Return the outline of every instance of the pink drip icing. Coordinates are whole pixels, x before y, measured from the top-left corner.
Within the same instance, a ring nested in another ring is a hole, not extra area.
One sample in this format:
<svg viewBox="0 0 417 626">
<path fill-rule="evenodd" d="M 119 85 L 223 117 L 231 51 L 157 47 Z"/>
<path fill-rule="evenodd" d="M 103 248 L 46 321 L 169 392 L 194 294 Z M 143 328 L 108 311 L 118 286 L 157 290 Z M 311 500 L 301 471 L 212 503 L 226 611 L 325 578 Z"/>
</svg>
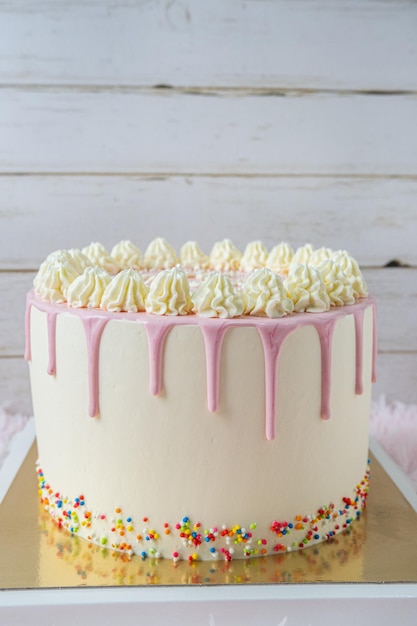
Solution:
<svg viewBox="0 0 417 626">
<path fill-rule="evenodd" d="M 81 317 L 86 336 L 88 361 L 88 378 L 89 400 L 89 416 L 94 417 L 98 416 L 100 412 L 99 401 L 99 354 L 101 337 L 105 327 L 109 319 L 105 317 Z"/>
<path fill-rule="evenodd" d="M 217 320 L 215 324 L 202 324 L 201 329 L 204 337 L 206 354 L 207 403 L 209 411 L 213 413 L 217 411 L 219 404 L 220 372 L 220 368 L 221 350 L 224 336 L 227 330 L 227 326 Z"/>
<path fill-rule="evenodd" d="M 150 393 L 155 396 L 159 395 L 162 390 L 162 360 L 164 341 L 167 334 L 174 324 L 174 321 L 167 325 L 161 323 L 160 318 L 157 317 L 158 321 L 146 321 L 145 326 L 148 341 L 149 353 L 149 379 Z"/>
<path fill-rule="evenodd" d="M 336 319 L 329 319 L 320 325 L 316 324 L 313 324 L 318 332 L 321 349 L 321 415 L 322 419 L 327 420 L 331 418 L 330 407 L 331 381 L 332 344 L 332 337 Z"/>
<path fill-rule="evenodd" d="M 355 392 L 358 396 L 363 394 L 363 335 L 364 313 L 364 309 L 359 309 L 354 315 L 355 326 L 356 348 L 356 371 Z"/>
<path fill-rule="evenodd" d="M 269 440 L 275 440 L 276 404 L 276 377 L 278 358 L 281 347 L 288 334 L 296 329 L 291 327 L 285 328 L 275 327 L 275 329 L 265 326 L 261 326 L 257 329 L 263 345 L 264 352 L 265 372 L 265 401 L 266 407 L 265 426 L 266 438 Z"/>
<path fill-rule="evenodd" d="M 56 375 L 56 327 L 57 311 L 47 311 L 47 320 L 48 342 L 48 353 L 49 357 L 48 362 L 47 373 L 50 375 Z"/>
<path fill-rule="evenodd" d="M 356 364 L 356 392 L 361 393 L 363 373 L 363 356 L 360 348 L 363 343 L 363 319 L 364 309 L 371 305 L 373 310 L 374 324 L 372 380 L 375 380 L 376 342 L 376 317 L 374 300 L 368 298 L 354 305 L 345 307 L 322 314 L 294 314 L 278 320 L 246 317 L 222 320 L 206 319 L 191 315 L 171 319 L 167 317 L 157 317 L 144 313 L 123 313 L 123 319 L 143 322 L 146 329 L 149 348 L 150 391 L 156 396 L 162 391 L 163 349 L 166 335 L 174 325 L 196 325 L 200 327 L 204 337 L 206 354 L 207 378 L 207 399 L 209 411 L 215 412 L 219 405 L 219 387 L 221 354 L 223 339 L 228 327 L 255 327 L 258 331 L 264 348 L 266 413 L 265 420 L 266 437 L 269 441 L 275 439 L 276 401 L 276 378 L 279 353 L 282 345 L 289 333 L 301 326 L 310 325 L 314 326 L 318 332 L 321 349 L 322 372 L 321 389 L 321 417 L 326 420 L 330 418 L 331 358 L 333 330 L 337 319 L 349 314 L 354 314 L 357 351 Z M 55 326 L 57 313 L 69 312 L 80 317 L 86 334 L 88 361 L 89 416 L 99 415 L 99 355 L 101 336 L 108 321 L 121 318 L 120 314 L 88 309 L 71 309 L 65 305 L 56 305 L 38 300 L 32 291 L 28 296 L 25 322 L 26 336 L 25 359 L 31 360 L 30 314 L 32 305 L 46 313 L 48 321 L 49 361 L 48 369 L 51 373 L 55 371 Z"/>
</svg>

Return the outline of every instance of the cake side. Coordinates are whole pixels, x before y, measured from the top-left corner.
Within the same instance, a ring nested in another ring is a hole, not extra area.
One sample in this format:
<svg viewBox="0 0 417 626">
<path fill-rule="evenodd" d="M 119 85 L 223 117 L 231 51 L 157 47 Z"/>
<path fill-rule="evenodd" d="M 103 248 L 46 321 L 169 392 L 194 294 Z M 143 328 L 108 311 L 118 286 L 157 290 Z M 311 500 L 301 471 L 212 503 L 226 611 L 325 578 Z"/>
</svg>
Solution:
<svg viewBox="0 0 417 626">
<path fill-rule="evenodd" d="M 225 331 L 220 355 L 219 404 L 215 414 L 209 411 L 207 393 L 206 348 L 199 318 L 189 318 L 191 323 L 174 324 L 166 334 L 163 350 L 163 382 L 159 395 L 150 393 L 149 341 L 141 313 L 136 320 L 108 319 L 101 334 L 99 353 L 99 416 L 90 417 L 89 360 L 85 327 L 78 312 L 34 300 L 30 308 L 31 375 L 40 460 L 45 480 L 51 479 L 51 485 L 41 480 L 43 501 L 57 521 L 88 540 L 131 552 L 178 558 L 218 558 L 230 552 L 236 557 L 259 554 L 310 545 L 344 528 L 364 505 L 367 484 L 360 485 L 367 471 L 367 438 L 373 351 L 373 301 L 368 299 L 350 307 L 328 312 L 324 319 L 300 314 L 293 330 L 287 334 L 279 352 L 275 374 L 276 406 L 273 437 L 268 440 L 266 430 L 265 346 L 253 320 L 234 320 Z M 321 416 L 323 351 L 317 327 L 332 320 L 329 416 Z M 364 393 L 357 394 L 357 353 L 358 313 L 363 312 L 363 362 L 360 370 Z M 51 358 L 51 321 L 55 317 L 55 375 L 48 374 Z M 85 318 L 93 319 L 97 312 L 83 309 Z"/>
</svg>

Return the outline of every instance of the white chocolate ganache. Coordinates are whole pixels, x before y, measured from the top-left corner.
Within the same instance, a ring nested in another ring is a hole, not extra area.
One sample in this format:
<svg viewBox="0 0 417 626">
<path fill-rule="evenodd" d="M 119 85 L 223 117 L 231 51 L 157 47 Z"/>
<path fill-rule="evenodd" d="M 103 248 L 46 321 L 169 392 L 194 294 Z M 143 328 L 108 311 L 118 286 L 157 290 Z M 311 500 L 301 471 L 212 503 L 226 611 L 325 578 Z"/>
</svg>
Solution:
<svg viewBox="0 0 417 626">
<path fill-rule="evenodd" d="M 194 242 L 185 243 L 179 254 L 163 238 L 150 242 L 143 257 L 133 242 L 122 241 L 109 252 L 98 242 L 79 250 L 58 250 L 42 263 L 26 302 L 26 358 L 29 362 L 39 455 L 38 473 L 41 502 L 58 525 L 95 544 L 131 555 L 194 560 L 245 558 L 301 549 L 330 538 L 350 525 L 364 509 L 368 487 L 368 426 L 372 381 L 375 377 L 376 332 L 375 307 L 357 262 L 346 252 L 306 245 L 295 251 L 283 241 L 268 251 L 261 241 L 250 242 L 243 255 L 228 238 L 214 245 L 209 256 Z"/>
</svg>

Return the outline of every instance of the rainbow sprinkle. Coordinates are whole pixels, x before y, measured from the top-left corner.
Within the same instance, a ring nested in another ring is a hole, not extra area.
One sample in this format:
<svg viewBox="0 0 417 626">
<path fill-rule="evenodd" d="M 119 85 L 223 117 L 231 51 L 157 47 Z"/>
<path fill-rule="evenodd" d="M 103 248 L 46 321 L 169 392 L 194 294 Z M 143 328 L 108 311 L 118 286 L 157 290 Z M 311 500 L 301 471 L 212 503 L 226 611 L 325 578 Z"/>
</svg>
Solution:
<svg viewBox="0 0 417 626">
<path fill-rule="evenodd" d="M 330 540 L 336 535 L 349 527 L 352 522 L 360 517 L 361 511 L 365 509 L 369 486 L 369 467 L 363 479 L 354 489 L 352 497 L 346 496 L 341 499 L 340 506 L 331 503 L 319 506 L 313 515 L 297 514 L 293 520 L 273 520 L 263 533 L 253 521 L 247 526 L 237 524 L 230 526 L 222 524 L 207 528 L 199 521 L 194 522 L 186 515 L 174 524 L 166 521 L 159 525 L 151 525 L 148 515 L 140 519 L 145 526 L 141 534 L 136 531 L 133 516 L 124 514 L 121 507 L 116 507 L 110 516 L 106 513 L 95 514 L 89 509 L 83 493 L 71 499 L 52 489 L 46 480 L 42 469 L 37 466 L 39 496 L 41 504 L 58 526 L 103 548 L 118 551 L 129 557 L 137 553 L 143 560 L 149 557 L 157 559 L 167 556 L 175 563 L 183 559 L 192 563 L 202 558 L 230 561 L 235 557 L 246 558 L 303 549 L 316 543 Z M 174 546 L 164 553 L 165 545 Z"/>
</svg>

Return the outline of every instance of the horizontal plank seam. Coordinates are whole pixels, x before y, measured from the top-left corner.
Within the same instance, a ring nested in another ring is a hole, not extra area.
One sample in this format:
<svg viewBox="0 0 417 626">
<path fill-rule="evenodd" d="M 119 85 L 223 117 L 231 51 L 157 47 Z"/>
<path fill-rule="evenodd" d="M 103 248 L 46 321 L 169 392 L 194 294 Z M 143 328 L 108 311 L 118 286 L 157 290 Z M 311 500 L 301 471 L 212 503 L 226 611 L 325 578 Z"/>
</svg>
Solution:
<svg viewBox="0 0 417 626">
<path fill-rule="evenodd" d="M 119 85 L 103 84 L 98 85 L 69 83 L 58 84 L 38 83 L 0 83 L 0 90 L 6 90 L 38 92 L 64 92 L 103 93 L 135 93 L 147 95 L 163 94 L 170 95 L 174 94 L 195 96 L 242 97 L 252 96 L 257 97 L 290 97 L 294 98 L 325 95 L 350 96 L 362 96 L 413 97 L 417 96 L 417 88 L 402 89 L 360 88 L 355 89 L 349 88 L 321 88 L 297 86 L 292 87 L 276 86 L 257 87 L 249 85 L 236 87 L 219 85 L 214 86 L 172 85 L 165 84 L 149 85 L 143 85 L 123 84 Z"/>
<path fill-rule="evenodd" d="M 402 349 L 396 350 L 391 350 L 379 349 L 377 354 L 384 355 L 403 355 L 407 356 L 408 355 L 417 357 L 417 351 L 415 350 L 400 350 Z"/>
<path fill-rule="evenodd" d="M 417 174 L 408 174 L 388 173 L 384 174 L 362 173 L 346 173 L 342 172 L 332 173 L 317 173 L 313 172 L 295 173 L 282 173 L 278 172 L 270 173 L 236 172 L 186 172 L 182 171 L 172 172 L 140 172 L 124 171 L 110 172 L 106 171 L 98 172 L 76 171 L 0 171 L 0 178 L 13 177 L 120 177 L 131 177 L 142 178 L 150 180 L 163 180 L 169 178 L 208 178 L 223 179 L 237 178 L 260 179 L 325 179 L 370 180 L 394 180 L 417 181 Z"/>
<path fill-rule="evenodd" d="M 368 265 L 361 263 L 361 270 L 365 271 L 370 270 L 383 271 L 388 272 L 394 270 L 399 270 L 403 271 L 407 270 L 416 271 L 417 269 L 417 265 L 403 265 L 388 267 L 385 265 Z M 38 271 L 39 267 L 12 267 L 8 265 L 0 265 L 0 274 L 30 274 Z"/>
</svg>

